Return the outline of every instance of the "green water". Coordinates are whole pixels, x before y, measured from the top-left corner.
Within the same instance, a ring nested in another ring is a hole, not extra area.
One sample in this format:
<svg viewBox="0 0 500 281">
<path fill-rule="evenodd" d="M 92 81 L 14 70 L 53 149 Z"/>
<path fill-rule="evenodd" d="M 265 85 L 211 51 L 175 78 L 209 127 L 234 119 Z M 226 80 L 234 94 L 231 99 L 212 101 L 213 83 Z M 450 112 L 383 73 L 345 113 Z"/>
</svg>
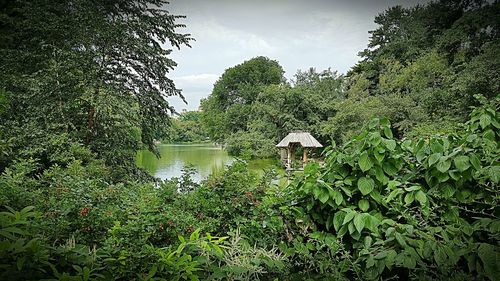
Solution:
<svg viewBox="0 0 500 281">
<path fill-rule="evenodd" d="M 169 179 L 175 177 L 180 177 L 182 173 L 182 168 L 187 165 L 191 165 L 195 168 L 197 173 L 193 176 L 193 180 L 198 181 L 208 177 L 211 173 L 223 169 L 225 165 L 231 164 L 235 159 L 227 154 L 227 152 L 221 148 L 210 143 L 201 143 L 197 144 L 160 144 L 158 147 L 161 157 L 160 159 L 156 158 L 154 154 L 146 150 L 139 151 L 136 160 L 138 166 L 144 168 L 156 177 L 163 179 Z M 266 169 L 274 168 L 276 164 L 276 160 L 272 159 L 257 159 L 249 162 L 249 169 L 261 173 Z"/>
</svg>

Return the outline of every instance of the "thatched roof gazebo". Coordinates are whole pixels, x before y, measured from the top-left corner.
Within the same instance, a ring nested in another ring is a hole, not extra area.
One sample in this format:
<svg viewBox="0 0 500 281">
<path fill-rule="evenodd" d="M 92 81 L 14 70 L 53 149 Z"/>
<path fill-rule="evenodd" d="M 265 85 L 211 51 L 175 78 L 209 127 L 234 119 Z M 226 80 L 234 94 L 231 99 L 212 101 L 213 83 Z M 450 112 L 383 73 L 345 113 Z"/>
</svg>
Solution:
<svg viewBox="0 0 500 281">
<path fill-rule="evenodd" d="M 289 133 L 286 137 L 277 144 L 276 147 L 283 148 L 287 148 L 286 167 L 288 169 L 292 169 L 292 164 L 294 155 L 294 151 L 297 145 L 301 145 L 304 149 L 303 160 L 303 164 L 307 164 L 307 156 L 308 148 L 318 148 L 323 147 L 322 144 L 317 141 L 310 133 L 302 131 L 294 131 Z"/>
</svg>

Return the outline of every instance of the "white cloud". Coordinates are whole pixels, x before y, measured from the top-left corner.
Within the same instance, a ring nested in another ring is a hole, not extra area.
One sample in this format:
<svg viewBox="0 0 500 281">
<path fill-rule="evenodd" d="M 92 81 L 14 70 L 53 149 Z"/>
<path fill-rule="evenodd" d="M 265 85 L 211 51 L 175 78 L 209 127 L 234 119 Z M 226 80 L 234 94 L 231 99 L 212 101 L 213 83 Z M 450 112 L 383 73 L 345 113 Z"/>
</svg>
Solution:
<svg viewBox="0 0 500 281">
<path fill-rule="evenodd" d="M 175 50 L 172 57 L 179 65 L 172 73 L 176 86 L 181 89 L 189 104 L 185 105 L 175 98 L 171 101 L 178 111 L 183 109 L 194 110 L 199 106 L 199 99 L 209 96 L 215 82 L 226 69 L 256 56 L 263 55 L 276 60 L 281 64 L 286 72 L 286 77 L 291 78 L 299 68 L 303 70 L 313 67 L 319 70 L 330 68 L 344 73 L 359 60 L 357 53 L 365 48 L 369 40 L 368 31 L 376 27 L 373 21 L 375 16 L 390 6 L 397 4 L 405 6 L 429 0 L 251 0 L 173 0 L 169 8 L 175 14 L 187 15 L 186 19 L 180 20 L 187 27 L 178 31 L 189 33 L 196 39 L 191 48 L 183 48 L 179 51 Z"/>
<path fill-rule="evenodd" d="M 200 42 L 214 42 L 221 46 L 230 45 L 228 46 L 238 47 L 237 52 L 254 52 L 256 51 L 270 53 L 274 52 L 276 48 L 262 37 L 256 34 L 239 29 L 226 26 L 214 20 L 207 20 L 200 22 L 195 22 L 190 25 L 190 31 L 195 39 Z"/>
</svg>

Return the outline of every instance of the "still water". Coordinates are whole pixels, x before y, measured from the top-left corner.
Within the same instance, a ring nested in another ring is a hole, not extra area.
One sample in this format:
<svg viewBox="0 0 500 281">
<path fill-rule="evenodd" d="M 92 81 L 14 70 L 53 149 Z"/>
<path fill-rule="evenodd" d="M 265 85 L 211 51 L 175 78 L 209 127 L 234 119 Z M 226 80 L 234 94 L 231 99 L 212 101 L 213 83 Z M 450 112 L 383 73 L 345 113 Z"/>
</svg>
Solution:
<svg viewBox="0 0 500 281">
<path fill-rule="evenodd" d="M 159 144 L 158 148 L 161 155 L 160 159 L 156 158 L 154 154 L 146 150 L 139 151 L 136 161 L 137 165 L 145 169 L 156 177 L 163 179 L 169 179 L 175 177 L 180 177 L 182 173 L 182 168 L 187 165 L 191 165 L 196 169 L 196 173 L 192 179 L 198 182 L 208 177 L 212 173 L 218 171 L 223 170 L 224 166 L 232 163 L 235 159 L 227 154 L 227 152 L 221 148 L 210 143 L 202 143 L 198 144 Z M 260 159 L 249 162 L 249 168 L 259 173 L 268 168 L 272 168 L 277 162 L 271 159 Z"/>
</svg>

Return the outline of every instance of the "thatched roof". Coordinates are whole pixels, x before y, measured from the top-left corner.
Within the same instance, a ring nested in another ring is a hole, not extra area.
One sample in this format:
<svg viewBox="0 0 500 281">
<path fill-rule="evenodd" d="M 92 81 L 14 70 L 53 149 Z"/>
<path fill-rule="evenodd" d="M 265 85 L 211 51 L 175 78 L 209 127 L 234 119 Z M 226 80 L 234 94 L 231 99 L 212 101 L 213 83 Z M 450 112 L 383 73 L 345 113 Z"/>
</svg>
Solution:
<svg viewBox="0 0 500 281">
<path fill-rule="evenodd" d="M 290 143 L 300 143 L 302 147 L 314 148 L 315 147 L 323 147 L 314 137 L 307 132 L 297 131 L 289 133 L 281 142 L 280 142 L 275 146 L 278 147 L 284 148 L 288 147 Z"/>
</svg>

